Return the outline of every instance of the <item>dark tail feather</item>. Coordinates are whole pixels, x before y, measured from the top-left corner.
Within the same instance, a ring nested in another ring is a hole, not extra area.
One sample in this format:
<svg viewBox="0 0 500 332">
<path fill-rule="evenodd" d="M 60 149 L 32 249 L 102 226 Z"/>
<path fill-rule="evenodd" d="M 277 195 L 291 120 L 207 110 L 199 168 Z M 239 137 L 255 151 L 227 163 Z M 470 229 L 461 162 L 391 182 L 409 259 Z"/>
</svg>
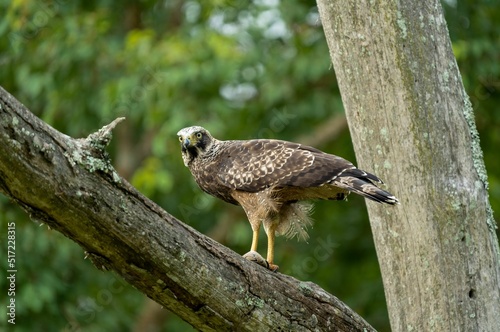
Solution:
<svg viewBox="0 0 500 332">
<path fill-rule="evenodd" d="M 343 172 L 335 181 L 335 184 L 376 202 L 394 205 L 399 203 L 398 199 L 390 193 L 377 187 L 373 182 L 382 183 L 384 182 L 374 175 L 355 168 Z"/>
</svg>

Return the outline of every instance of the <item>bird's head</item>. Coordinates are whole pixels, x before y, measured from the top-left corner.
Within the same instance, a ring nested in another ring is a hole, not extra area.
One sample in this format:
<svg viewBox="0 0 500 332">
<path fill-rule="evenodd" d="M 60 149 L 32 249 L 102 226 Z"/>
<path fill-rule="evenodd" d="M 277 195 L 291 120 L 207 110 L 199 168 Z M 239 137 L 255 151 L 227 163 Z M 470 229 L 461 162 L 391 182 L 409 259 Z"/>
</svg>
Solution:
<svg viewBox="0 0 500 332">
<path fill-rule="evenodd" d="M 180 142 L 183 159 L 186 166 L 188 166 L 190 162 L 200 155 L 203 155 L 209 148 L 213 140 L 213 138 L 207 130 L 202 127 L 198 126 L 193 126 L 181 129 L 177 134 Z"/>
</svg>

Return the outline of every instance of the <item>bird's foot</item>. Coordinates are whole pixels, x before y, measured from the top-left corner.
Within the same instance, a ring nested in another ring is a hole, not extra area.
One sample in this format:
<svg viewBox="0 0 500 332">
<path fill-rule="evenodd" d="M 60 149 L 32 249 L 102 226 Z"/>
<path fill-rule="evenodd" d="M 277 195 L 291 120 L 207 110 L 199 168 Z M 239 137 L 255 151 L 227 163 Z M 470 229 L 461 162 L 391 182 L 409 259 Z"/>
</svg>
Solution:
<svg viewBox="0 0 500 332">
<path fill-rule="evenodd" d="M 268 269 L 269 269 L 274 272 L 276 272 L 279 268 L 279 266 L 272 263 L 270 263 L 266 261 L 267 265 L 268 265 Z"/>
<path fill-rule="evenodd" d="M 275 272 L 280 268 L 276 265 L 268 263 L 258 252 L 254 251 L 251 251 L 243 255 L 243 258 L 258 264 L 274 272 Z"/>
<path fill-rule="evenodd" d="M 269 268 L 268 262 L 257 252 L 255 251 L 249 251 L 249 252 L 243 255 L 243 258 L 258 264 L 266 268 Z"/>
</svg>

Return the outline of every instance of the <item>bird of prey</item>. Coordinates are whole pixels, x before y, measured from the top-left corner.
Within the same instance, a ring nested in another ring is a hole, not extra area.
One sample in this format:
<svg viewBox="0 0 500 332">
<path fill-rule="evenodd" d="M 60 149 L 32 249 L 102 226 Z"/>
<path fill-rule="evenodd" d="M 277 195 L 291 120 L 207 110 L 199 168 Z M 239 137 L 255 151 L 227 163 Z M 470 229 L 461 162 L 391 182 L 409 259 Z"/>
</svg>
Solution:
<svg viewBox="0 0 500 332">
<path fill-rule="evenodd" d="M 355 167 L 352 163 L 340 157 L 326 153 L 312 147 L 286 141 L 270 139 L 234 140 L 223 141 L 215 139 L 205 128 L 198 126 L 183 128 L 178 133 L 184 163 L 189 169 L 200 188 L 207 193 L 230 203 L 242 206 L 249 220 L 253 233 L 250 253 L 256 253 L 260 227 L 263 226 L 268 238 L 267 267 L 275 272 L 278 267 L 274 262 L 274 244 L 276 235 L 295 236 L 300 239 L 307 239 L 306 227 L 311 224 L 309 213 L 312 206 L 308 201 L 317 199 L 330 200 L 344 200 L 349 193 L 353 192 L 376 202 L 394 205 L 398 203 L 398 199 L 390 193 L 377 187 L 374 183 L 383 183 L 378 177 Z M 250 254 L 246 259 L 252 259 Z"/>
</svg>

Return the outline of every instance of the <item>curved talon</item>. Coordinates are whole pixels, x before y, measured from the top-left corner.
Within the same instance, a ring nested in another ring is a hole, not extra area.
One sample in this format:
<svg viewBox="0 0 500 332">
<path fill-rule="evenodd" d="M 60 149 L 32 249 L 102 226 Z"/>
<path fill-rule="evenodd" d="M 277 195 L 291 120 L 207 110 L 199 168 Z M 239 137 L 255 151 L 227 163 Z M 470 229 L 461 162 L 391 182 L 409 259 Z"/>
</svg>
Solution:
<svg viewBox="0 0 500 332">
<path fill-rule="evenodd" d="M 277 271 L 279 268 L 279 266 L 272 263 L 270 263 L 266 261 L 266 262 L 268 265 L 268 267 L 267 268 L 272 271 L 274 272 L 278 272 Z"/>
</svg>

